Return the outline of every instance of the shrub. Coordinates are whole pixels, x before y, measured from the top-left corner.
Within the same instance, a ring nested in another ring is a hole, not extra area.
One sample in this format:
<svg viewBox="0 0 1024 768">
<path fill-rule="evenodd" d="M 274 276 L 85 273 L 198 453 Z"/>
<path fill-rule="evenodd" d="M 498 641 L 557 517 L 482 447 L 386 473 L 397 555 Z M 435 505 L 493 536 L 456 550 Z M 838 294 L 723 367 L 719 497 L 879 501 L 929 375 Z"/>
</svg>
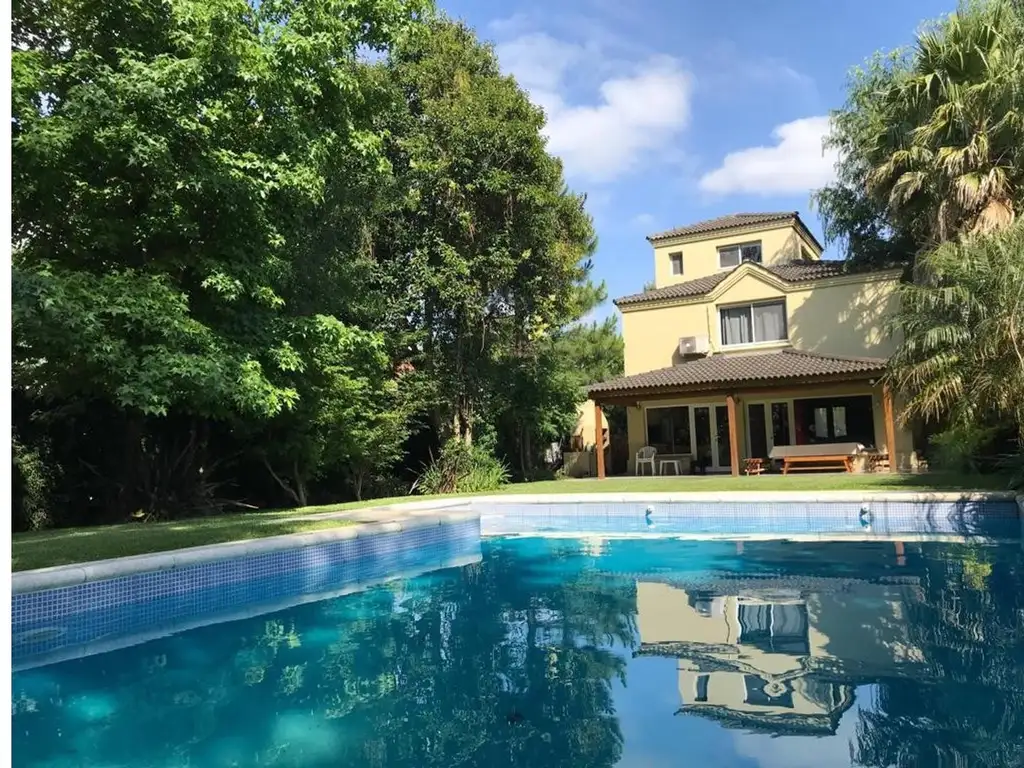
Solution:
<svg viewBox="0 0 1024 768">
<path fill-rule="evenodd" d="M 991 447 L 997 436 L 997 430 L 990 427 L 970 425 L 957 425 L 949 428 L 932 436 L 929 440 L 934 451 L 934 467 L 945 471 L 975 473 L 985 470 L 986 458 L 992 452 Z"/>
<path fill-rule="evenodd" d="M 508 467 L 483 447 L 476 445 L 468 445 L 457 438 L 451 438 L 443 446 L 439 456 L 433 459 L 420 476 L 416 485 L 417 489 L 425 494 L 470 493 L 494 490 L 507 482 L 509 478 Z"/>
<path fill-rule="evenodd" d="M 50 508 L 55 472 L 47 463 L 45 458 L 40 450 L 28 447 L 15 438 L 12 442 L 12 530 L 16 532 L 46 528 L 51 525 Z"/>
</svg>

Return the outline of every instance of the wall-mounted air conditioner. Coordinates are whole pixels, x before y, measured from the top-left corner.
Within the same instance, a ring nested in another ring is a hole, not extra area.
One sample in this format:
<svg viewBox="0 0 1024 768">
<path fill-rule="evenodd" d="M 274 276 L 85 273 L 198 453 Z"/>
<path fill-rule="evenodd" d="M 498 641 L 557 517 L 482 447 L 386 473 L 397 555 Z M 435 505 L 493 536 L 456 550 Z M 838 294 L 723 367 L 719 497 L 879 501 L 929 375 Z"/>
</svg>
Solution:
<svg viewBox="0 0 1024 768">
<path fill-rule="evenodd" d="M 709 340 L 707 336 L 689 336 L 679 338 L 678 351 L 681 356 L 704 354 L 708 353 L 710 349 Z"/>
</svg>

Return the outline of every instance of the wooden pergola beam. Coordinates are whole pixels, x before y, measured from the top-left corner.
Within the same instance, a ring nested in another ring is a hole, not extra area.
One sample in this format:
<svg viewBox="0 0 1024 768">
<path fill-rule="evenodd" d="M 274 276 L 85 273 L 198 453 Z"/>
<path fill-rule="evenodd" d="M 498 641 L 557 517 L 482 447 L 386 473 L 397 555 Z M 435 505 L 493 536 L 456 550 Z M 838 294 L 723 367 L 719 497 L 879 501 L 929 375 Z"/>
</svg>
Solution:
<svg viewBox="0 0 1024 768">
<path fill-rule="evenodd" d="M 889 470 L 891 474 L 898 471 L 896 456 L 895 433 L 894 413 L 892 393 L 890 385 L 887 382 L 883 384 L 882 402 L 883 408 L 883 416 L 887 451 L 889 458 Z"/>
<path fill-rule="evenodd" d="M 726 398 L 729 437 L 730 445 L 730 456 L 731 472 L 733 476 L 739 476 L 739 461 L 737 417 L 736 399 L 734 393 L 727 393 Z"/>
</svg>

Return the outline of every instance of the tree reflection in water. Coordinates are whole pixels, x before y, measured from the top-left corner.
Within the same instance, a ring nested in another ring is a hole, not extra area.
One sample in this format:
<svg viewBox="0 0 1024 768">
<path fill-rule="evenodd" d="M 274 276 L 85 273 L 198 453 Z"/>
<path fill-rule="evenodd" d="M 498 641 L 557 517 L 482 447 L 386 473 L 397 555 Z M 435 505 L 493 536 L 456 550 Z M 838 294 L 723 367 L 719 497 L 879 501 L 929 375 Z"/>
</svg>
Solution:
<svg viewBox="0 0 1024 768">
<path fill-rule="evenodd" d="M 857 764 L 868 766 L 1024 766 L 1024 572 L 1019 547 L 942 546 L 928 545 L 920 562 L 924 598 L 908 604 L 906 619 L 910 638 L 920 649 L 927 666 L 926 672 L 917 679 L 889 679 L 880 684 L 873 710 L 861 710 L 852 753 Z"/>
<path fill-rule="evenodd" d="M 741 554 L 731 542 L 615 541 L 597 545 L 570 540 L 524 539 L 487 542 L 483 562 L 249 620 L 210 626 L 126 649 L 20 673 L 14 677 L 14 765 L 365 766 L 371 768 L 450 766 L 611 767 L 622 759 L 625 747 L 616 706 L 639 694 L 624 687 L 630 667 L 653 655 L 678 659 L 678 678 L 663 683 L 686 691 L 680 713 L 711 716 L 719 726 L 776 735 L 835 734 L 838 717 L 856 717 L 856 735 L 849 745 L 851 762 L 866 766 L 1024 765 L 1024 572 L 1020 547 L 908 544 L 898 565 L 891 544 L 848 545 L 747 542 Z M 897 607 L 869 622 L 856 618 L 874 610 L 858 584 L 905 596 Z M 716 698 L 715 675 L 738 675 L 740 696 L 735 705 Z M 691 633 L 675 620 L 689 610 L 696 621 L 723 622 L 723 635 Z M 800 715 L 801 700 L 820 704 L 824 717 Z M 844 638 L 843 616 L 869 627 Z M 870 648 L 889 648 L 893 662 L 886 662 Z"/>
</svg>

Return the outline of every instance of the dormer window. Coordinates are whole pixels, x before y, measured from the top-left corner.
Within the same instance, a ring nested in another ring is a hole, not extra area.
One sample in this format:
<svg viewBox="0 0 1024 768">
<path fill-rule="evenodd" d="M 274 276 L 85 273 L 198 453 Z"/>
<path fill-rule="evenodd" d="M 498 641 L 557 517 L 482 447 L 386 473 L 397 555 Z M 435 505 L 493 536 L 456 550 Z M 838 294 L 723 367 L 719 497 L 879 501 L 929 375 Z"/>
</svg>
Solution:
<svg viewBox="0 0 1024 768">
<path fill-rule="evenodd" d="M 721 247 L 718 250 L 720 266 L 722 269 L 735 267 L 744 261 L 751 261 L 757 263 L 761 263 L 762 259 L 762 250 L 760 241 L 745 243 Z"/>
<path fill-rule="evenodd" d="M 683 274 L 683 256 L 682 252 L 674 252 L 669 254 L 669 257 L 671 269 L 671 274 L 675 276 Z"/>
</svg>

